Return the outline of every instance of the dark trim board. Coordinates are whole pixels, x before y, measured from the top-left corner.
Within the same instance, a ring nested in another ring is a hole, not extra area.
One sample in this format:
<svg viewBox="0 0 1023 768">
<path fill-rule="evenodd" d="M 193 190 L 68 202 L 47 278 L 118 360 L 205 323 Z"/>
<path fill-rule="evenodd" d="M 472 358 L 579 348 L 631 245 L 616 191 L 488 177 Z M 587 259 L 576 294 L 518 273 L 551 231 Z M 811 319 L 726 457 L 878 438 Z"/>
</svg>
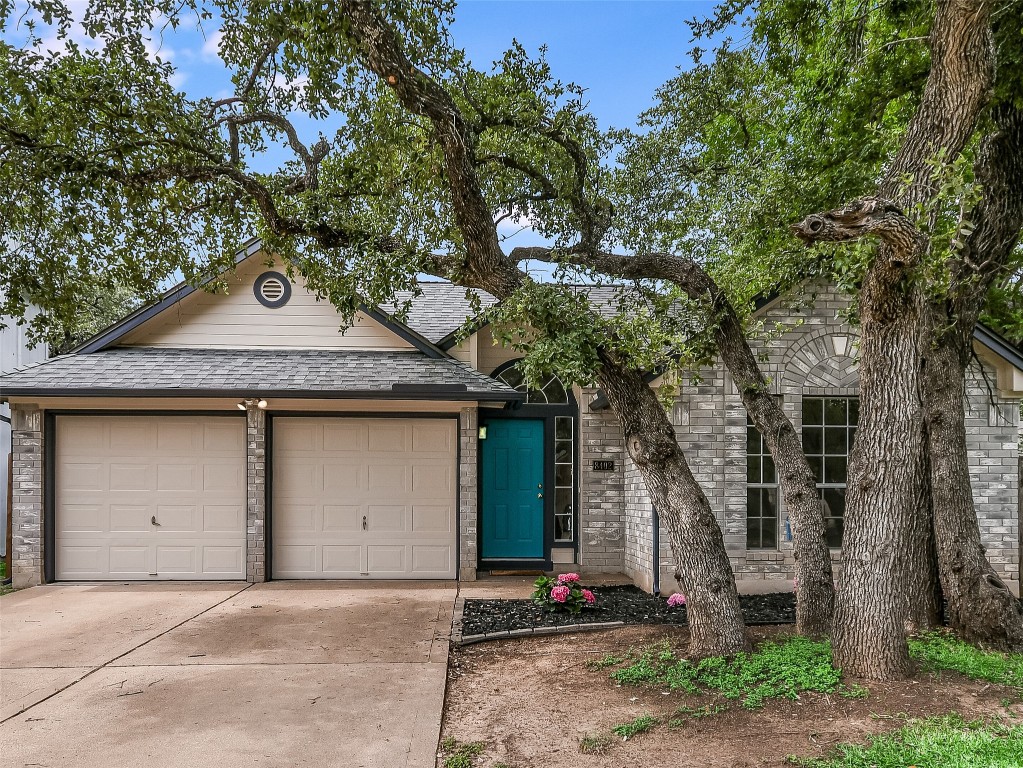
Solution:
<svg viewBox="0 0 1023 768">
<path fill-rule="evenodd" d="M 14 396 L 49 397 L 110 397 L 165 398 L 169 397 L 190 398 L 232 398 L 249 396 L 255 393 L 265 398 L 341 400 L 353 399 L 370 400 L 408 400 L 470 402 L 514 402 L 524 400 L 524 395 L 518 392 L 506 393 L 441 390 L 425 385 L 420 388 L 410 384 L 408 388 L 376 390 L 271 390 L 254 388 L 242 389 L 125 389 L 103 388 L 88 389 L 56 388 L 52 389 L 4 387 L 3 398 Z"/>
<path fill-rule="evenodd" d="M 44 505 L 43 516 L 43 550 L 44 583 L 51 583 L 55 582 L 55 511 L 56 503 L 55 494 L 56 468 L 55 464 L 56 448 L 56 413 L 47 410 L 44 414 L 43 435 L 43 458 L 44 466 L 43 501 Z"/>
<path fill-rule="evenodd" d="M 384 413 L 364 412 L 298 411 L 267 411 L 264 433 L 264 547 L 265 581 L 273 581 L 273 490 L 274 442 L 273 437 L 274 421 L 279 418 L 327 418 L 372 419 L 386 418 L 403 419 L 449 419 L 455 422 L 456 455 L 455 478 L 456 487 L 455 500 L 455 580 L 459 577 L 461 536 L 460 523 L 460 503 L 461 423 L 460 412 L 394 412 Z"/>
</svg>

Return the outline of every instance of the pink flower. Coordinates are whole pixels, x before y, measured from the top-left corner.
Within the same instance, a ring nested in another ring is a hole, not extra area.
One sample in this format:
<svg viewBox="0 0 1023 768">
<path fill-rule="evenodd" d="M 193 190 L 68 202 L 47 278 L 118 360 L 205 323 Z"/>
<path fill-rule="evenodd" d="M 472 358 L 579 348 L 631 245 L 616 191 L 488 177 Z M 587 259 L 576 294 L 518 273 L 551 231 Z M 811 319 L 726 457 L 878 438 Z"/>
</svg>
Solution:
<svg viewBox="0 0 1023 768">
<path fill-rule="evenodd" d="M 561 603 L 565 603 L 570 593 L 569 587 L 563 585 L 559 585 L 552 588 L 551 593 L 551 598 L 555 601 Z"/>
<path fill-rule="evenodd" d="M 668 598 L 667 602 L 668 606 L 673 607 L 678 607 L 686 604 L 686 598 L 683 594 L 679 593 L 674 593 Z"/>
<path fill-rule="evenodd" d="M 568 573 L 558 576 L 558 582 L 562 584 L 580 581 L 580 576 L 576 573 Z"/>
<path fill-rule="evenodd" d="M 589 604 L 595 603 L 595 597 L 591 590 L 586 589 L 582 589 L 582 594 L 585 600 Z"/>
</svg>

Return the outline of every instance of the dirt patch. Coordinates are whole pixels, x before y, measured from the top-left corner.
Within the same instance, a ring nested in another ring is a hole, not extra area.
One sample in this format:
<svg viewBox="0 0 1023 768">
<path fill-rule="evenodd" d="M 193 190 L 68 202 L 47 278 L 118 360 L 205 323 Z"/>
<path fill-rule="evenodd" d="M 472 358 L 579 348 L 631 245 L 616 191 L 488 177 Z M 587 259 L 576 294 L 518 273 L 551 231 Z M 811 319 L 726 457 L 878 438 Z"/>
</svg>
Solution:
<svg viewBox="0 0 1023 768">
<path fill-rule="evenodd" d="M 899 728 L 907 717 L 923 717 L 956 711 L 968 718 L 990 715 L 1023 717 L 1023 707 L 1015 690 L 965 679 L 955 674 L 921 675 L 917 679 L 895 684 L 867 684 L 869 696 L 851 700 L 837 695 L 804 694 L 799 701 L 773 700 L 762 710 L 749 712 L 733 701 L 725 712 L 704 718 L 685 718 L 682 726 L 671 729 L 666 721 L 683 704 L 694 710 L 724 702 L 722 697 L 692 696 L 643 687 L 618 686 L 609 679 L 608 671 L 588 669 L 587 662 L 669 638 L 674 644 L 685 644 L 687 632 L 683 627 L 624 627 L 603 632 L 494 642 L 452 650 L 442 737 L 483 742 L 488 746 L 476 765 L 516 768 L 642 768 L 745 768 L 786 765 L 786 755 L 819 756 L 841 741 L 864 741 L 869 734 Z M 661 718 L 663 723 L 624 742 L 618 737 L 604 754 L 582 754 L 578 744 L 583 737 L 608 733 L 613 727 L 645 715 Z M 787 633 L 791 627 L 752 629 L 756 641 Z"/>
</svg>

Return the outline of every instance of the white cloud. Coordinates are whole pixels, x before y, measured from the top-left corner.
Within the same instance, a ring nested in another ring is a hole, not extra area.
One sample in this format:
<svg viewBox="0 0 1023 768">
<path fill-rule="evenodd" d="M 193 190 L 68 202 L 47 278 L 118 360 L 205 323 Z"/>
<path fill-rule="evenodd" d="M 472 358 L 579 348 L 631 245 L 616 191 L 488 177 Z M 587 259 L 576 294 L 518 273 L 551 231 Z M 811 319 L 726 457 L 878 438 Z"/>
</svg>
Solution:
<svg viewBox="0 0 1023 768">
<path fill-rule="evenodd" d="M 209 60 L 220 60 L 219 49 L 222 39 L 223 41 L 224 34 L 222 29 L 217 29 L 208 37 L 204 41 L 201 51 L 203 58 Z"/>
</svg>

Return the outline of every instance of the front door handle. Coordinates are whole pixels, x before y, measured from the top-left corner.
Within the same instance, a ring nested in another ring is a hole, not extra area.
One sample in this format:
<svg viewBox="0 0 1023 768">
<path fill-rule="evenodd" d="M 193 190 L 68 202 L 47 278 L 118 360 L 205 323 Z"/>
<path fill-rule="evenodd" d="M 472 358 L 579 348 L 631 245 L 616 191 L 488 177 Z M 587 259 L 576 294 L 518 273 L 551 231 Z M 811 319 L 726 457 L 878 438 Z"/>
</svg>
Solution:
<svg viewBox="0 0 1023 768">
<path fill-rule="evenodd" d="M 542 499 L 543 498 L 543 494 L 542 493 L 538 493 L 537 497 L 538 499 Z"/>
<path fill-rule="evenodd" d="M 362 526 L 363 530 L 367 530 L 368 527 L 367 522 L 367 516 L 364 515 L 362 518 Z"/>
<path fill-rule="evenodd" d="M 151 519 L 151 523 L 153 526 L 162 527 L 160 523 L 157 522 L 155 515 L 153 515 Z"/>
</svg>

